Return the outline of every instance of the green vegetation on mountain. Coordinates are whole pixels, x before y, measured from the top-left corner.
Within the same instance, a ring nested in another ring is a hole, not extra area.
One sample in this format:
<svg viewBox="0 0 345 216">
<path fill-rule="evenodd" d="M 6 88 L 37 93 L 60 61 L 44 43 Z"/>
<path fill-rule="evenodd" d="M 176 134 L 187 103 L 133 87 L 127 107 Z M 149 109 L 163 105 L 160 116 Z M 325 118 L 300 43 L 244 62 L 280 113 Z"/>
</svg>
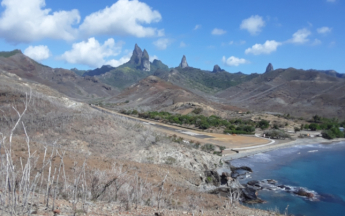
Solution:
<svg viewBox="0 0 345 216">
<path fill-rule="evenodd" d="M 7 58 L 12 56 L 18 53 L 22 53 L 20 50 L 16 49 L 17 50 L 9 51 L 4 51 L 0 52 L 0 57 L 4 57 Z"/>
<path fill-rule="evenodd" d="M 254 74 L 248 75 L 241 73 L 230 73 L 225 71 L 221 71 L 214 73 L 195 68 L 189 67 L 184 68 L 176 68 L 170 71 L 162 70 L 157 70 L 153 75 L 160 77 L 160 78 L 173 83 L 182 87 L 189 89 L 196 89 L 203 92 L 210 93 L 215 93 L 221 90 L 223 90 L 232 86 L 235 86 L 244 82 L 252 79 L 258 76 L 258 74 Z"/>
</svg>

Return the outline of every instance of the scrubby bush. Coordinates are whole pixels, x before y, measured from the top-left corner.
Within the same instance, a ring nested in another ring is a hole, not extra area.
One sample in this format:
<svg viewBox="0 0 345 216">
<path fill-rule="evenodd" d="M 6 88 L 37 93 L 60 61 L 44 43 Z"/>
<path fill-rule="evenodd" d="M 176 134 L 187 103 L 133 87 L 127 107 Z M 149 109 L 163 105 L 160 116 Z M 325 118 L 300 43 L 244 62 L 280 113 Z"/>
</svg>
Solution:
<svg viewBox="0 0 345 216">
<path fill-rule="evenodd" d="M 199 114 L 204 110 L 201 108 L 195 108 L 192 112 L 195 114 Z"/>
<path fill-rule="evenodd" d="M 257 127 L 262 129 L 263 130 L 268 128 L 269 126 L 269 121 L 265 120 L 261 120 L 260 123 L 259 121 Z"/>
<path fill-rule="evenodd" d="M 291 139 L 291 136 L 283 131 L 281 130 L 271 130 L 263 132 L 265 133 L 266 137 L 268 137 L 272 139 L 284 139 L 288 138 Z"/>
</svg>

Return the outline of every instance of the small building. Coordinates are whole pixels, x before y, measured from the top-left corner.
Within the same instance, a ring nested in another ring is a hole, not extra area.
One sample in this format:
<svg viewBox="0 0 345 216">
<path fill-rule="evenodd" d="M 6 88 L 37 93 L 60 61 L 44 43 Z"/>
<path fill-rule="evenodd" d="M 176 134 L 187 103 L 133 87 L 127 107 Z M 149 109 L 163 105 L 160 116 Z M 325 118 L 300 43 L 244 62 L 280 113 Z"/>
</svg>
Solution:
<svg viewBox="0 0 345 216">
<path fill-rule="evenodd" d="M 344 132 L 344 127 L 339 127 L 339 130 L 342 132 Z"/>
</svg>

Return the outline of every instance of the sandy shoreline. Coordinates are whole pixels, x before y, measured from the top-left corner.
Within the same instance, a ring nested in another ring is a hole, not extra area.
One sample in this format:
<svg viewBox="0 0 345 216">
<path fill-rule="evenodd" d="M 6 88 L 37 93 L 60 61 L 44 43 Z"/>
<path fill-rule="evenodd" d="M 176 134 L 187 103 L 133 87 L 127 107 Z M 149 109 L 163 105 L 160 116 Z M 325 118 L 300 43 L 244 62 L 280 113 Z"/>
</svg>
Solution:
<svg viewBox="0 0 345 216">
<path fill-rule="evenodd" d="M 228 154 L 223 155 L 223 160 L 225 161 L 230 160 L 237 159 L 254 155 L 260 153 L 266 152 L 279 149 L 284 148 L 295 146 L 299 146 L 315 144 L 330 144 L 340 142 L 345 142 L 345 138 L 344 138 L 329 140 L 319 137 L 315 138 L 309 138 L 297 139 L 289 142 L 279 141 L 276 144 L 268 146 L 262 147 L 258 147 L 257 149 L 245 150 L 241 151 L 238 153 L 233 152 L 229 152 Z"/>
</svg>

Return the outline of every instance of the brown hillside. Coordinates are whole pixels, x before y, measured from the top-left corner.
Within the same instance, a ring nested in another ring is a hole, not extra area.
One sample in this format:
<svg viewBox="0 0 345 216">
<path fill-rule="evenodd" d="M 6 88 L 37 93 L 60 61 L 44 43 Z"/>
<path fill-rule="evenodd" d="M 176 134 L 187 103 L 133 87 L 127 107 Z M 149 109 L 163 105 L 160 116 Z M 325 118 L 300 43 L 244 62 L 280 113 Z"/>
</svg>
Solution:
<svg viewBox="0 0 345 216">
<path fill-rule="evenodd" d="M 314 71 L 310 71 L 299 70 L 292 68 L 280 69 L 265 73 L 252 80 L 234 87 L 231 87 L 217 94 L 217 97 L 225 99 L 223 103 L 230 103 L 234 105 L 257 111 L 269 111 L 287 113 L 297 116 L 304 116 L 309 117 L 316 114 L 328 117 L 332 117 L 345 118 L 345 80 Z"/>
<path fill-rule="evenodd" d="M 231 112 L 240 110 L 239 108 L 232 106 L 215 103 L 208 100 L 188 90 L 184 89 L 169 82 L 164 81 L 157 77 L 153 76 L 149 76 L 128 88 L 108 101 L 112 102 L 122 103 L 122 107 L 128 107 L 132 108 L 141 107 L 146 107 L 153 110 L 163 109 L 167 111 L 172 111 L 186 114 L 192 111 L 197 107 L 203 108 L 205 116 L 215 114 L 222 115 L 222 112 Z"/>
<path fill-rule="evenodd" d="M 57 69 L 51 68 L 47 66 L 42 65 L 29 58 L 18 51 L 17 53 L 11 56 L 7 57 L 0 56 L 0 70 L 16 74 L 17 75 L 22 78 L 39 83 L 46 85 L 70 97 L 82 99 L 91 99 L 95 97 L 106 97 L 114 95 L 118 93 L 118 90 L 101 83 L 96 79 L 92 77 L 79 77 L 72 71 L 59 68 Z"/>
</svg>

